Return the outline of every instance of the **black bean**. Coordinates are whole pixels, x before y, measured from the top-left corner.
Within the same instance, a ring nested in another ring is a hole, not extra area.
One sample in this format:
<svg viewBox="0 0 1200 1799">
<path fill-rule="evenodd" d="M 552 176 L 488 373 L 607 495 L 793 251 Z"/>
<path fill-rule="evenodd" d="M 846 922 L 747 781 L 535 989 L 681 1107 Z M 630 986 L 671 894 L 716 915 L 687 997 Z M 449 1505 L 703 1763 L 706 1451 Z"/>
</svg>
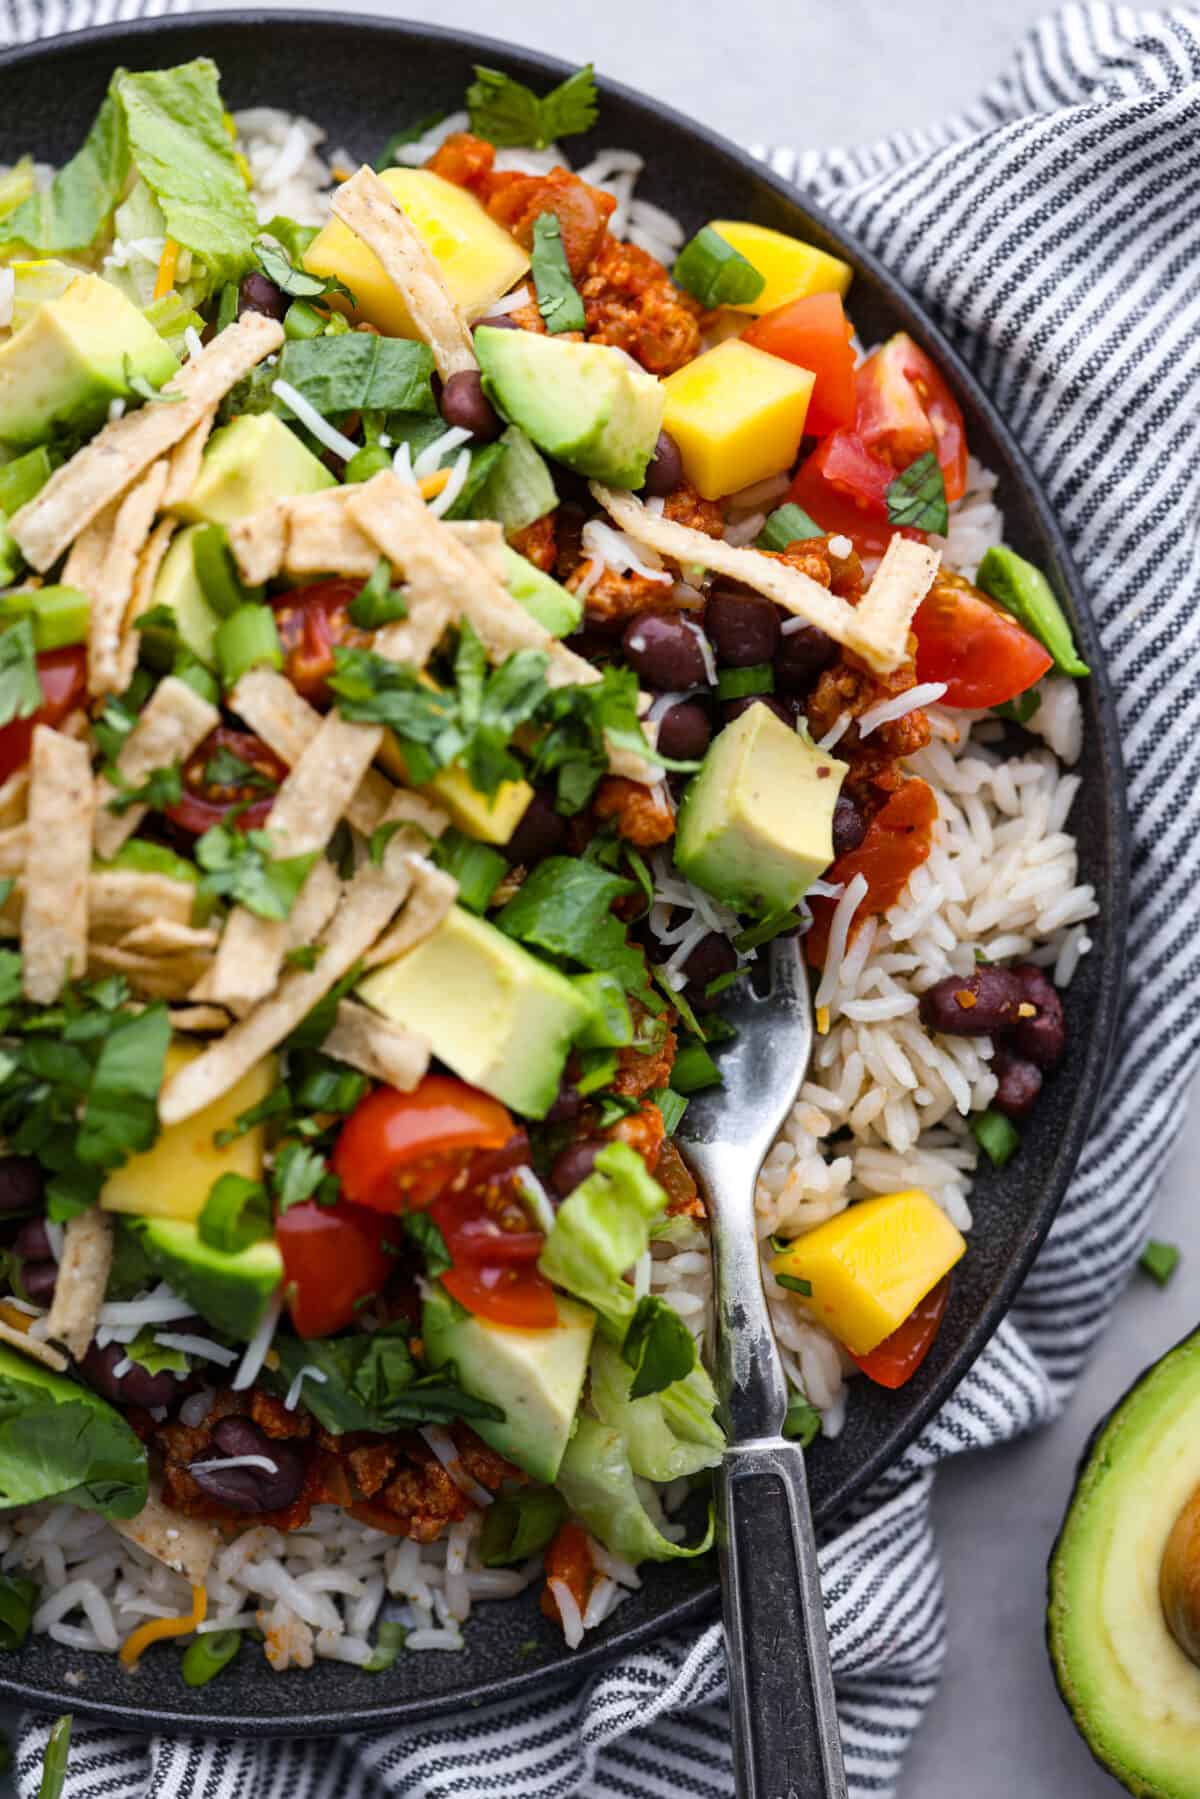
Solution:
<svg viewBox="0 0 1200 1799">
<path fill-rule="evenodd" d="M 1012 971 L 1021 986 L 1021 1001 L 1036 1008 L 1034 1016 L 1018 1016 L 1010 1037 L 1011 1047 L 1016 1054 L 1044 1069 L 1053 1067 L 1063 1055 L 1066 1042 L 1066 1027 L 1061 999 L 1055 987 L 1044 971 L 1033 965 L 1020 965 Z"/>
<path fill-rule="evenodd" d="M 582 1109 L 583 1101 L 575 1084 L 564 1077 L 560 1084 L 556 1098 L 545 1115 L 544 1123 L 549 1124 L 571 1123 Z"/>
<path fill-rule="evenodd" d="M 552 1165 L 549 1176 L 550 1186 L 559 1197 L 565 1198 L 592 1173 L 596 1158 L 605 1145 L 601 1142 L 584 1139 L 570 1145 L 560 1153 Z"/>
<path fill-rule="evenodd" d="M 681 483 L 683 476 L 682 458 L 677 443 L 667 431 L 661 430 L 645 476 L 644 491 L 653 496 L 665 497 L 674 491 Z"/>
<path fill-rule="evenodd" d="M 775 655 L 780 641 L 780 620 L 774 605 L 767 599 L 726 585 L 715 587 L 709 597 L 705 612 L 705 628 L 719 662 L 729 667 L 747 667 L 770 662 Z"/>
<path fill-rule="evenodd" d="M 511 864 L 530 865 L 557 852 L 563 845 L 567 831 L 566 821 L 555 810 L 550 797 L 536 790 L 508 843 L 503 846 L 503 853 Z"/>
<path fill-rule="evenodd" d="M 683 691 L 707 685 L 707 675 L 702 634 L 697 626 L 675 612 L 645 612 L 631 619 L 623 634 L 622 643 L 628 661 L 647 684 L 662 691 Z"/>
<path fill-rule="evenodd" d="M 842 792 L 836 803 L 832 823 L 833 844 L 835 856 L 840 856 L 860 846 L 867 832 L 867 821 L 861 809 L 851 797 Z"/>
<path fill-rule="evenodd" d="M 706 991 L 707 985 L 720 976 L 732 971 L 738 964 L 737 954 L 729 940 L 717 932 L 710 932 L 702 939 L 683 964 L 683 971 L 686 978 L 684 993 L 693 1010 L 703 1012 L 714 1010 L 721 1005 L 721 995 L 709 996 Z"/>
<path fill-rule="evenodd" d="M 658 722 L 657 747 L 664 756 L 678 760 L 700 760 L 704 755 L 712 738 L 712 724 L 706 707 L 699 701 L 682 701 L 670 707 Z"/>
<path fill-rule="evenodd" d="M 189 1472 L 204 1493 L 233 1510 L 252 1514 L 283 1510 L 297 1498 L 305 1479 L 305 1453 L 297 1441 L 269 1438 L 248 1417 L 233 1415 L 222 1418 L 213 1430 L 212 1449 L 204 1452 L 189 1464 Z M 205 1469 L 205 1462 L 244 1455 L 262 1456 L 274 1464 L 274 1472 L 255 1467 Z"/>
<path fill-rule="evenodd" d="M 777 685 L 791 691 L 802 691 L 811 686 L 816 676 L 837 659 L 838 649 L 836 642 L 816 626 L 806 625 L 794 631 L 782 631 L 774 658 L 774 668 Z"/>
<path fill-rule="evenodd" d="M 55 1258 L 44 1220 L 40 1218 L 32 1218 L 22 1224 L 13 1241 L 12 1252 L 24 1261 L 38 1261 Z"/>
<path fill-rule="evenodd" d="M 439 403 L 442 416 L 447 426 L 465 429 L 481 442 L 493 441 L 503 430 L 503 423 L 485 395 L 481 376 L 477 370 L 468 369 L 456 372 L 445 381 Z"/>
<path fill-rule="evenodd" d="M 0 1155 L 0 1215 L 41 1210 L 43 1203 L 43 1179 L 40 1167 L 35 1158 L 19 1155 Z"/>
<path fill-rule="evenodd" d="M 1042 1071 L 1031 1062 L 1021 1057 L 1012 1055 L 1007 1049 L 998 1046 L 991 1065 L 999 1083 L 991 1106 L 1010 1119 L 1019 1120 L 1025 1117 L 1033 1107 L 1042 1086 Z"/>
<path fill-rule="evenodd" d="M 793 729 L 796 719 L 796 711 L 794 705 L 787 697 L 775 694 L 761 694 L 746 696 L 724 702 L 722 708 L 723 722 L 728 725 L 755 704 L 766 705 L 786 725 Z"/>
<path fill-rule="evenodd" d="M 135 1362 L 119 1377 L 113 1372 L 128 1356 L 127 1345 L 112 1342 L 101 1349 L 93 1342 L 80 1364 L 80 1371 L 89 1384 L 111 1401 L 119 1405 L 134 1405 L 148 1409 L 174 1405 L 183 1395 L 189 1386 L 189 1378 L 166 1371 L 152 1374 Z"/>
<path fill-rule="evenodd" d="M 509 313 L 478 319 L 472 327 L 473 331 L 483 327 L 493 329 L 518 330 L 523 328 Z"/>
<path fill-rule="evenodd" d="M 57 1262 L 52 1258 L 36 1260 L 27 1260 L 22 1265 L 19 1276 L 19 1284 L 26 1298 L 32 1303 L 39 1305 L 47 1305 L 52 1301 L 56 1287 L 58 1268 Z"/>
<path fill-rule="evenodd" d="M 1014 1024 L 1024 989 L 1019 976 L 1008 968 L 981 966 L 966 977 L 951 975 L 938 982 L 922 995 L 919 1009 L 922 1022 L 929 1030 L 951 1035 L 980 1036 L 1006 1031 Z"/>
<path fill-rule="evenodd" d="M 242 278 L 239 289 L 238 312 L 239 318 L 246 313 L 258 313 L 282 322 L 288 308 L 289 300 L 279 287 L 263 273 L 255 271 L 248 274 Z"/>
</svg>

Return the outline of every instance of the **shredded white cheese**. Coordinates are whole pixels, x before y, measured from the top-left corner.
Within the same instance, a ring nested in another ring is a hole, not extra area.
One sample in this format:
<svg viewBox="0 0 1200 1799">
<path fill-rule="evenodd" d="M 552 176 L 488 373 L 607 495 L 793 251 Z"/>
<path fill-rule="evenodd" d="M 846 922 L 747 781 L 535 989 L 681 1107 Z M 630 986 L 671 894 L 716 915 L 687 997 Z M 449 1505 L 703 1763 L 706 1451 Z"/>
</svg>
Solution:
<svg viewBox="0 0 1200 1799">
<path fill-rule="evenodd" d="M 423 449 L 412 463 L 413 474 L 419 479 L 435 474 L 441 466 L 442 459 L 470 441 L 472 433 L 463 427 L 451 427 Z"/>
<path fill-rule="evenodd" d="M 230 1365 L 238 1360 L 237 1352 L 197 1334 L 185 1333 L 161 1333 L 156 1333 L 155 1341 L 163 1348 L 171 1349 L 225 1366 Z"/>
<path fill-rule="evenodd" d="M 285 1409 L 291 1411 L 297 1409 L 303 1384 L 306 1378 L 320 1384 L 325 1384 L 328 1377 L 318 1366 L 307 1364 L 300 1368 L 290 1385 L 284 1401 Z"/>
<path fill-rule="evenodd" d="M 864 737 L 882 724 L 895 721 L 920 708 L 932 704 L 941 699 L 947 689 L 945 683 L 932 682 L 917 685 L 907 691 L 866 710 L 859 716 L 858 725 L 860 737 Z"/>
<path fill-rule="evenodd" d="M 243 1391 L 252 1386 L 263 1365 L 277 1327 L 283 1304 L 282 1295 L 277 1295 L 272 1301 L 249 1343 L 231 1384 L 232 1390 Z"/>
<path fill-rule="evenodd" d="M 273 1475 L 279 1473 L 278 1464 L 265 1455 L 253 1454 L 212 1459 L 191 1463 L 192 1467 L 212 1471 L 245 1467 L 251 1467 Z"/>
<path fill-rule="evenodd" d="M 281 378 L 277 378 L 272 385 L 272 392 L 287 405 L 301 423 L 329 450 L 347 462 L 356 455 L 359 447 L 329 423 L 294 386 Z"/>
<path fill-rule="evenodd" d="M 466 484 L 470 469 L 471 457 L 469 450 L 463 449 L 458 456 L 448 481 L 443 489 L 429 504 L 429 510 L 434 516 L 441 517 L 446 514 L 457 500 Z"/>
</svg>

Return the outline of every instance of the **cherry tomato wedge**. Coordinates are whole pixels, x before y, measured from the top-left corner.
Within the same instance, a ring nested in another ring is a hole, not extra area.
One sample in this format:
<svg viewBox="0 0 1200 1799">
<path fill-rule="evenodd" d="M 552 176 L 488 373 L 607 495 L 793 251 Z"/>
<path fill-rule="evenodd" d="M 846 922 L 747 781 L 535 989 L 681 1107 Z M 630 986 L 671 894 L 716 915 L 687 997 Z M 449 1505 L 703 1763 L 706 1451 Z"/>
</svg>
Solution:
<svg viewBox="0 0 1200 1799">
<path fill-rule="evenodd" d="M 743 342 L 811 371 L 816 376 L 805 422 L 806 435 L 821 437 L 838 430 L 854 428 L 856 415 L 855 356 L 851 344 L 852 328 L 846 319 L 841 297 L 833 292 L 808 295 L 755 319 L 742 334 Z"/>
<path fill-rule="evenodd" d="M 529 1159 L 529 1145 L 524 1133 L 520 1131 L 499 1152 L 477 1151 L 461 1185 L 444 1191 L 434 1200 L 429 1213 L 441 1232 L 454 1266 L 441 1277 L 448 1292 L 469 1310 L 493 1322 L 526 1329 L 550 1329 L 557 1323 L 557 1309 L 550 1284 L 536 1267 L 545 1240 L 543 1231 L 531 1228 L 528 1212 L 512 1173 Z"/>
<path fill-rule="evenodd" d="M 955 707 L 982 708 L 1000 704 L 1027 690 L 1053 666 L 1053 659 L 1043 645 L 1012 617 L 959 577 L 942 575 L 936 580 L 914 617 L 913 627 L 918 643 L 916 667 L 919 682 L 945 682 L 947 690 L 941 703 Z"/>
<path fill-rule="evenodd" d="M 455 1176 L 462 1172 L 477 1151 L 501 1149 L 515 1135 L 512 1118 L 503 1106 L 485 1094 L 452 1076 L 428 1074 L 410 1094 L 382 1086 L 365 1096 L 342 1128 L 330 1163 L 349 1201 L 390 1213 L 426 1208 Z"/>
<path fill-rule="evenodd" d="M 870 452 L 853 431 L 838 430 L 826 437 L 799 468 L 787 498 L 802 507 L 827 533 L 849 536 L 861 557 L 878 558 L 898 531 L 888 520 L 886 492 L 897 471 Z M 899 534 L 924 542 L 924 533 L 903 527 Z"/>
<path fill-rule="evenodd" d="M 945 1312 L 949 1293 L 949 1277 L 944 1277 L 919 1303 L 899 1327 L 865 1356 L 852 1356 L 861 1371 L 878 1384 L 889 1389 L 896 1389 L 906 1383 L 924 1359 L 933 1343 Z"/>
<path fill-rule="evenodd" d="M 0 781 L 6 780 L 29 760 L 34 727 L 40 723 L 55 727 L 73 710 L 84 703 L 86 695 L 86 649 L 81 645 L 41 653 L 37 657 L 37 669 L 43 697 L 41 706 L 27 718 L 15 718 L 0 729 Z"/>
<path fill-rule="evenodd" d="M 236 821 L 243 832 L 261 827 L 267 819 L 279 785 L 287 773 L 287 765 L 254 734 L 222 725 L 217 727 L 192 754 L 183 767 L 181 800 L 166 809 L 166 816 L 181 829 L 198 837 L 236 808 L 244 805 Z M 235 782 L 219 786 L 207 777 L 211 762 L 223 751 L 245 765 L 252 772 Z"/>
<path fill-rule="evenodd" d="M 302 1338 L 326 1336 L 354 1322 L 360 1302 L 381 1289 L 391 1272 L 394 1257 L 383 1245 L 396 1228 L 387 1217 L 341 1201 L 331 1206 L 309 1200 L 288 1207 L 276 1219 L 275 1236 L 283 1259 L 287 1301 L 294 1326 Z"/>
<path fill-rule="evenodd" d="M 283 654 L 285 672 L 300 694 L 316 704 L 328 699 L 327 679 L 334 669 L 333 649 L 340 645 L 362 645 L 370 638 L 349 621 L 348 608 L 362 588 L 362 582 L 350 579 L 335 579 L 292 590 L 271 600 Z"/>
<path fill-rule="evenodd" d="M 949 388 L 933 362 L 906 333 L 898 333 L 867 357 L 856 372 L 857 432 L 868 449 L 900 471 L 925 452 L 934 452 L 942 469 L 947 501 L 959 499 L 965 490 L 967 471 L 967 445 L 961 412 Z"/>
<path fill-rule="evenodd" d="M 868 890 L 856 912 L 850 934 L 866 919 L 883 913 L 896 902 L 915 868 L 929 856 L 938 804 L 929 785 L 915 776 L 894 792 L 873 819 L 860 846 L 835 859 L 825 878 L 831 882 L 848 883 L 860 872 L 867 878 Z M 809 965 L 819 968 L 824 964 L 836 901 L 823 897 L 812 897 L 809 902 L 813 915 L 813 925 L 803 940 Z"/>
</svg>

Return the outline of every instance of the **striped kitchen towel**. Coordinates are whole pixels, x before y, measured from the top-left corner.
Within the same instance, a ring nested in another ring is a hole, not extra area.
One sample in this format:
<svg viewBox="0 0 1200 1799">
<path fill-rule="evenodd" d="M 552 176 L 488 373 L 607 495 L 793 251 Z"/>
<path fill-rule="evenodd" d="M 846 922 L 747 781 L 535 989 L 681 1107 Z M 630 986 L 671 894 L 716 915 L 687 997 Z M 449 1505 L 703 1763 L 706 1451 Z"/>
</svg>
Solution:
<svg viewBox="0 0 1200 1799">
<path fill-rule="evenodd" d="M 1009 1439 L 1055 1416 L 1142 1245 L 1156 1179 L 1172 1146 L 1200 1042 L 1200 917 L 1196 905 L 1200 833 L 1200 406 L 1200 12 L 1072 5 L 1035 28 L 1002 80 L 958 118 L 857 151 L 768 154 L 773 168 L 808 189 L 919 296 L 989 389 L 1036 469 L 1090 592 L 1118 694 L 1134 841 L 1131 958 L 1118 1075 L 1057 1223 L 1013 1313 L 947 1406 L 821 1556 L 852 1794 L 892 1794 L 905 1748 L 935 1687 L 944 1651 L 941 1589 L 928 1507 L 935 1465 L 945 1456 Z M 725 1798 L 732 1786 L 720 1631 L 717 1626 L 630 1657 L 576 1693 L 472 1711 L 468 1718 L 338 1743 L 215 1743 L 136 1738 L 80 1722 L 66 1787 L 67 1799 L 283 1799 L 549 1799 L 569 1795 Z M 30 1719 L 22 1734 L 16 1766 L 23 1799 L 35 1796 L 49 1720 Z M 48 0 L 45 21 L 101 15 L 83 0 Z M 24 30 L 39 0 L 0 0 Z"/>
</svg>

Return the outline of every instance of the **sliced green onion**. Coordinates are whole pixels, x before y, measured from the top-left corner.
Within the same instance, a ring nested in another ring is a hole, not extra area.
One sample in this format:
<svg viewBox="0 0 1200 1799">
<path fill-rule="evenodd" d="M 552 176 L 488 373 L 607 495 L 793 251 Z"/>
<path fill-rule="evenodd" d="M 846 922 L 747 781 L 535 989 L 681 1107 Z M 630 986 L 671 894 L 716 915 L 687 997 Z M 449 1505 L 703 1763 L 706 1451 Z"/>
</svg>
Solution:
<svg viewBox="0 0 1200 1799">
<path fill-rule="evenodd" d="M 567 1514 L 566 1502 L 554 1487 L 531 1488 L 516 1495 L 505 1495 L 496 1499 L 485 1513 L 480 1535 L 480 1555 L 485 1566 L 499 1566 L 521 1561 L 545 1548 L 551 1541 Z"/>
<path fill-rule="evenodd" d="M 200 697 L 215 705 L 220 701 L 220 688 L 212 672 L 191 653 L 181 649 L 176 655 L 171 672 Z"/>
<path fill-rule="evenodd" d="M 1181 1260 L 1181 1252 L 1178 1246 L 1158 1240 L 1151 1239 L 1147 1243 L 1139 1259 L 1139 1267 L 1161 1287 L 1166 1287 Z"/>
<path fill-rule="evenodd" d="M 403 590 L 391 586 L 391 565 L 385 557 L 380 557 L 373 572 L 348 606 L 349 620 L 362 629 L 373 630 L 407 616 L 407 603 Z M 364 457 L 383 456 L 387 462 L 387 453 L 376 449 L 366 449 L 359 452 L 347 467 L 347 481 L 370 479 L 370 474 L 351 476 L 351 468 Z"/>
<path fill-rule="evenodd" d="M 774 511 L 768 516 L 753 546 L 761 550 L 783 552 L 791 543 L 825 535 L 820 526 L 800 507 L 793 503 L 787 503 Z"/>
<path fill-rule="evenodd" d="M 26 1639 L 39 1596 L 39 1590 L 35 1582 L 27 1577 L 0 1573 L 0 1651 L 12 1651 L 20 1648 Z"/>
<path fill-rule="evenodd" d="M 195 575 L 207 601 L 218 614 L 226 618 L 242 606 L 261 599 L 261 589 L 249 589 L 242 583 L 229 546 L 228 536 L 224 526 L 210 523 L 200 527 L 192 541 L 193 563 Z"/>
<path fill-rule="evenodd" d="M 549 334 L 570 331 L 582 331 L 587 327 L 583 303 L 573 281 L 558 218 L 553 212 L 545 211 L 534 220 L 531 268 L 537 293 L 538 309 Z"/>
<path fill-rule="evenodd" d="M 199 1635 L 189 1645 L 183 1655 L 181 1669 L 184 1681 L 191 1687 L 203 1686 L 221 1672 L 236 1656 L 241 1644 L 241 1632 L 234 1628 Z"/>
<path fill-rule="evenodd" d="M 646 1098 L 653 1104 L 657 1106 L 662 1116 L 665 1133 L 669 1137 L 675 1133 L 686 1111 L 688 1102 L 685 1097 L 669 1088 L 654 1088 L 647 1093 Z"/>
<path fill-rule="evenodd" d="M 770 663 L 752 666 L 720 669 L 717 678 L 717 698 L 729 700 L 761 694 L 774 693 L 774 672 Z"/>
<path fill-rule="evenodd" d="M 799 1442 L 802 1447 L 807 1447 L 822 1430 L 821 1414 L 803 1395 L 793 1392 L 789 1400 L 782 1433 L 787 1438 Z"/>
<path fill-rule="evenodd" d="M 363 446 L 347 461 L 344 480 L 346 484 L 360 484 L 369 481 L 376 474 L 390 470 L 392 466 L 392 457 L 389 451 L 376 444 Z"/>
<path fill-rule="evenodd" d="M 580 1051 L 581 1074 L 574 1084 L 580 1095 L 586 1095 L 603 1090 L 611 1084 L 618 1070 L 618 1058 L 615 1050 L 603 1048 Z"/>
<path fill-rule="evenodd" d="M 384 1619 L 378 1624 L 375 1648 L 369 1660 L 363 1664 L 364 1671 L 370 1673 L 383 1672 L 393 1666 L 407 1639 L 407 1628 L 395 1619 Z"/>
<path fill-rule="evenodd" d="M 672 279 L 707 308 L 728 304 L 748 303 L 758 298 L 766 285 L 765 278 L 750 262 L 711 227 L 706 224 L 682 250 L 672 269 Z"/>
<path fill-rule="evenodd" d="M 491 846 L 478 841 L 451 827 L 442 836 L 438 843 L 434 858 L 438 866 L 455 879 L 459 885 L 458 902 L 477 914 L 483 913 L 507 871 L 508 865 L 503 855 Z"/>
<path fill-rule="evenodd" d="M 197 1222 L 198 1235 L 203 1243 L 216 1250 L 236 1254 L 271 1234 L 272 1226 L 270 1202 L 264 1185 L 230 1171 L 220 1176 L 210 1190 Z"/>
<path fill-rule="evenodd" d="M 1041 695 L 1036 685 L 1008 700 L 989 708 L 994 714 L 1022 726 L 1038 711 L 1041 703 Z"/>
<path fill-rule="evenodd" d="M 996 1168 L 1003 1168 L 1019 1148 L 1020 1140 L 1019 1134 L 1010 1119 L 990 1108 L 970 1118 L 970 1127 L 978 1142 Z"/>
<path fill-rule="evenodd" d="M 290 304 L 284 319 L 285 338 L 297 341 L 315 338 L 322 335 L 328 322 L 328 316 L 303 299 L 296 299 Z"/>
<path fill-rule="evenodd" d="M 811 1297 L 812 1291 L 811 1282 L 804 1278 L 793 1276 L 785 1272 L 776 1272 L 774 1276 L 777 1283 L 786 1290 L 797 1294 L 802 1297 Z"/>
<path fill-rule="evenodd" d="M 769 913 L 757 923 L 747 928 L 734 939 L 734 947 L 741 954 L 763 946 L 779 936 L 801 925 L 803 921 L 797 912 L 789 910 Z"/>
<path fill-rule="evenodd" d="M 274 614 L 269 606 L 250 604 L 241 607 L 219 625 L 214 638 L 214 647 L 223 687 L 228 692 L 250 668 L 262 665 L 283 669 L 283 657 Z"/>
<path fill-rule="evenodd" d="M 219 334 L 237 319 L 239 300 L 239 285 L 231 282 L 224 285 L 220 293 L 215 324 L 215 334 Z"/>
<path fill-rule="evenodd" d="M 52 585 L 9 594 L 0 598 L 0 628 L 16 621 L 27 615 L 32 619 L 35 650 L 42 652 L 85 642 L 87 638 L 90 608 L 87 596 L 74 586 Z"/>
<path fill-rule="evenodd" d="M 1066 614 L 1042 571 L 1004 545 L 989 547 L 980 563 L 975 576 L 975 585 L 1020 621 L 1044 646 L 1061 672 L 1073 677 L 1083 677 L 1090 673 L 1089 667 L 1079 655 Z"/>
<path fill-rule="evenodd" d="M 0 468 L 0 511 L 9 517 L 35 497 L 48 480 L 55 467 L 55 460 L 44 444 L 22 455 Z"/>
<path fill-rule="evenodd" d="M 686 1044 L 677 1055 L 671 1074 L 670 1085 L 678 1093 L 690 1095 L 722 1082 L 722 1077 L 716 1063 L 701 1043 Z"/>
<path fill-rule="evenodd" d="M 44 1756 L 42 1778 L 39 1788 L 38 1799 L 61 1799 L 66 1777 L 73 1719 L 72 1714 L 65 1714 L 57 1719 L 52 1729 Z"/>
<path fill-rule="evenodd" d="M 704 990 L 706 998 L 714 999 L 741 980 L 748 977 L 751 972 L 750 965 L 746 963 L 715 977 L 708 982 Z"/>
</svg>

